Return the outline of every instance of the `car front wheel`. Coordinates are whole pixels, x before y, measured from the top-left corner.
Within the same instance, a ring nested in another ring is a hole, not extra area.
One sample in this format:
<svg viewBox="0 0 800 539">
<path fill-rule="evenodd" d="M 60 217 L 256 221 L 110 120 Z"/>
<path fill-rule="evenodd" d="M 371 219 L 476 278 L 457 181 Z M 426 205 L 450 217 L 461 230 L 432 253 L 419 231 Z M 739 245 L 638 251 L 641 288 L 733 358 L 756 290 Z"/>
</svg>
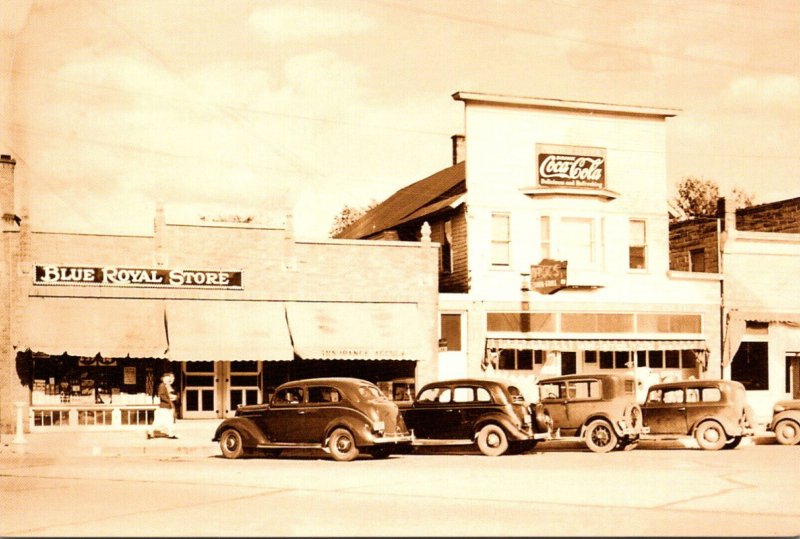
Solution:
<svg viewBox="0 0 800 539">
<path fill-rule="evenodd" d="M 506 433 L 500 426 L 494 424 L 490 424 L 484 426 L 479 432 L 477 438 L 478 447 L 483 454 L 487 456 L 498 456 L 502 455 L 508 450 L 509 444 Z"/>
<path fill-rule="evenodd" d="M 785 419 L 778 422 L 775 427 L 775 432 L 778 443 L 785 445 L 796 445 L 800 440 L 800 424 L 790 419 Z"/>
<path fill-rule="evenodd" d="M 719 450 L 726 444 L 727 438 L 726 434 L 722 426 L 715 422 L 709 421 L 700 424 L 695 431 L 695 438 L 699 446 L 705 450 Z"/>
<path fill-rule="evenodd" d="M 587 427 L 584 436 L 584 441 L 586 445 L 592 452 L 601 453 L 606 453 L 611 451 L 616 447 L 618 440 L 617 436 L 612 427 L 606 420 L 598 419 L 591 422 Z"/>
<path fill-rule="evenodd" d="M 220 437 L 220 447 L 224 458 L 233 459 L 239 458 L 244 455 L 244 448 L 241 434 L 236 429 L 229 429 L 224 431 Z"/>
<path fill-rule="evenodd" d="M 355 444 L 355 440 L 351 432 L 344 428 L 336 428 L 331 434 L 328 441 L 328 448 L 333 458 L 338 461 L 351 461 L 358 456 L 359 450 Z"/>
</svg>

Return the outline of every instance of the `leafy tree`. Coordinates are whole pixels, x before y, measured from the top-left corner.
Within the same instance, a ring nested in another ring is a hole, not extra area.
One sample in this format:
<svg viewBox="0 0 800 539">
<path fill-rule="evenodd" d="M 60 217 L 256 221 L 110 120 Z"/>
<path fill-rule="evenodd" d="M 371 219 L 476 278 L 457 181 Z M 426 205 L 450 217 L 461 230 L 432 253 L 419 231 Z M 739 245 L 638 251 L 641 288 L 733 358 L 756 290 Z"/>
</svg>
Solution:
<svg viewBox="0 0 800 539">
<path fill-rule="evenodd" d="M 702 217 L 714 217 L 717 212 L 717 203 L 719 196 L 719 188 L 713 180 L 700 179 L 695 177 L 684 177 L 678 185 L 678 194 L 674 201 L 675 205 L 683 211 L 687 219 Z M 738 187 L 733 187 L 730 195 L 736 208 L 744 208 L 753 206 L 755 199 L 755 194 L 746 192 Z"/>
<path fill-rule="evenodd" d="M 364 206 L 359 207 L 346 204 L 339 213 L 335 216 L 329 232 L 329 237 L 334 238 L 336 237 L 349 226 L 355 222 L 372 209 L 376 207 L 379 203 L 376 199 L 372 199 L 370 203 Z"/>
<path fill-rule="evenodd" d="M 704 216 L 715 216 L 717 208 L 717 203 L 719 196 L 719 189 L 717 185 L 714 181 L 693 177 L 684 177 L 679 183 L 677 188 L 678 194 L 675 200 L 677 207 L 681 209 L 688 219 Z"/>
</svg>

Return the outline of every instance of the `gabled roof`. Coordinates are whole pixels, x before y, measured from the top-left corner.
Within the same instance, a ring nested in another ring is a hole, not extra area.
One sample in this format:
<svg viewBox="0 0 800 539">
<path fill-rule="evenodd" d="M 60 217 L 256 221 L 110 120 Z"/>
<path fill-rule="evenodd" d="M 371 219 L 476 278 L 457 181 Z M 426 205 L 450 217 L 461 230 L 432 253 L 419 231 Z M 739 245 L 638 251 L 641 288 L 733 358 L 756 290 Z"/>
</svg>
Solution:
<svg viewBox="0 0 800 539">
<path fill-rule="evenodd" d="M 428 213 L 419 211 L 424 207 L 447 200 L 445 206 L 455 200 L 455 195 L 466 193 L 465 174 L 465 161 L 444 169 L 426 178 L 399 190 L 337 235 L 338 238 L 349 239 L 363 239 L 392 228 L 404 222 L 409 221 L 409 217 L 415 214 L 413 218 L 418 218 Z M 437 204 L 433 207 L 440 209 L 441 205 Z M 456 190 L 460 183 L 465 184 Z"/>
</svg>

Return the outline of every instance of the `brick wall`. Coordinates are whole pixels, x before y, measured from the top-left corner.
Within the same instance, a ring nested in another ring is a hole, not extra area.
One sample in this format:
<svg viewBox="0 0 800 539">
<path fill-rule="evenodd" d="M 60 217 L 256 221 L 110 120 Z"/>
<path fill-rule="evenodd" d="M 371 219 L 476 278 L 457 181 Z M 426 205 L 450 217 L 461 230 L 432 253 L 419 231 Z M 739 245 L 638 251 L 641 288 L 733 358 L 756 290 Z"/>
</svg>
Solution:
<svg viewBox="0 0 800 539">
<path fill-rule="evenodd" d="M 800 233 L 800 197 L 760 205 L 749 208 L 737 209 L 736 214 L 736 226 L 738 230 L 749 231 L 785 233 Z"/>
<path fill-rule="evenodd" d="M 717 248 L 717 219 L 698 219 L 679 222 L 669 224 L 669 240 L 670 270 L 679 271 L 692 271 L 697 269 L 690 267 L 691 250 L 703 249 L 705 258 L 705 272 L 714 273 L 719 272 L 719 264 Z"/>
</svg>

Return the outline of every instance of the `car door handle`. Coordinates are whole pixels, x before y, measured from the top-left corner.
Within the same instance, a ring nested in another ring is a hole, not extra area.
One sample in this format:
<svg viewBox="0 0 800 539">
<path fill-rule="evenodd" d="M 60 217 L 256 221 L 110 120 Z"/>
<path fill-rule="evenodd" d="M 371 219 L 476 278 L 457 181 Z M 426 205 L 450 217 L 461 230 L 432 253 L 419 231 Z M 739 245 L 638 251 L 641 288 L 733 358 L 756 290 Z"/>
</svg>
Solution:
<svg viewBox="0 0 800 539">
<path fill-rule="evenodd" d="M 306 412 L 303 410 L 298 410 L 298 414 L 301 415 L 305 414 Z"/>
<path fill-rule="evenodd" d="M 685 407 L 681 407 L 677 409 L 680 411 L 686 411 L 687 408 Z"/>
</svg>

